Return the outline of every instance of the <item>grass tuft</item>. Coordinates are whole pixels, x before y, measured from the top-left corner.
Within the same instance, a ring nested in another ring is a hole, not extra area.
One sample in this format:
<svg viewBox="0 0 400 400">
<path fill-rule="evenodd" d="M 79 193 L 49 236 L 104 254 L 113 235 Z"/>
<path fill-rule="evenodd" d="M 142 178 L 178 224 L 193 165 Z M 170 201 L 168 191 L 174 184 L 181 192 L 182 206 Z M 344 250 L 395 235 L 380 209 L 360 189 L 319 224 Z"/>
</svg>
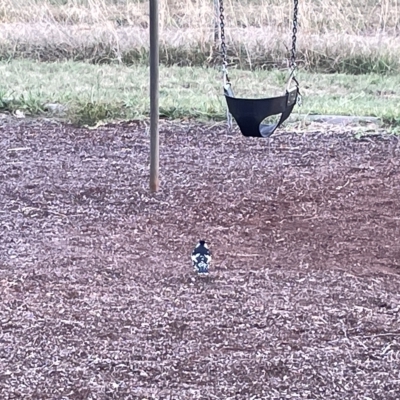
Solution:
<svg viewBox="0 0 400 400">
<path fill-rule="evenodd" d="M 110 104 L 98 102 L 88 102 L 76 101 L 68 111 L 69 121 L 77 125 L 84 126 L 94 126 L 100 122 L 110 120 L 114 120 L 123 117 L 124 114 L 120 107 L 116 104 Z"/>
</svg>

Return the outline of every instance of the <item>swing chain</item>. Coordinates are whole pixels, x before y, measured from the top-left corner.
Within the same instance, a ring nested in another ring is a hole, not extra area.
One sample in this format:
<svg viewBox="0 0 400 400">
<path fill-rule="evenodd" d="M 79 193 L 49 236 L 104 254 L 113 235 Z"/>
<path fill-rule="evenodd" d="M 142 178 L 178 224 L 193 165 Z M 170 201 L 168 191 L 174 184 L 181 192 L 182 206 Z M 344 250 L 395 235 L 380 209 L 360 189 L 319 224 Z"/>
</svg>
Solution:
<svg viewBox="0 0 400 400">
<path fill-rule="evenodd" d="M 297 69 L 296 56 L 296 44 L 297 38 L 298 16 L 298 0 L 294 0 L 293 22 L 292 45 L 291 51 L 290 68 L 291 71 L 289 81 L 294 81 L 297 88 L 297 97 L 296 101 L 297 105 L 301 106 L 302 102 L 302 98 L 301 94 L 299 90 L 299 83 L 296 78 L 295 75 Z"/>
<path fill-rule="evenodd" d="M 290 67 L 292 71 L 292 75 L 294 73 L 297 67 L 296 60 L 296 49 L 297 33 L 298 19 L 297 21 L 298 13 L 298 0 L 294 0 L 294 4 L 293 23 L 292 45 L 291 54 Z"/>
<path fill-rule="evenodd" d="M 228 65 L 227 58 L 227 50 L 225 40 L 225 24 L 224 9 L 223 0 L 219 0 L 219 5 L 220 5 L 219 9 L 220 15 L 219 14 L 220 24 L 220 31 L 221 47 L 220 45 L 222 56 L 222 70 L 223 74 L 224 86 L 226 85 L 230 85 L 230 81 L 228 76 L 227 65 Z"/>
</svg>

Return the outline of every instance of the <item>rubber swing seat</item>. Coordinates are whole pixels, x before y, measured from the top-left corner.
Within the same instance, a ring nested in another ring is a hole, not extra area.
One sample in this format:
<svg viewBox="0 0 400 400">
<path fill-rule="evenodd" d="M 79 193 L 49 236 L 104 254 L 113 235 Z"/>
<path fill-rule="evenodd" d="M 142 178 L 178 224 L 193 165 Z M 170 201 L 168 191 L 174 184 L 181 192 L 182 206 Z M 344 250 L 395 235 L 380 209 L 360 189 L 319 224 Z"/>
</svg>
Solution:
<svg viewBox="0 0 400 400">
<path fill-rule="evenodd" d="M 299 90 L 297 86 L 286 90 L 285 95 L 276 97 L 257 99 L 235 98 L 230 84 L 224 86 L 224 92 L 227 103 L 228 109 L 231 114 L 236 121 L 243 135 L 247 137 L 259 137 L 266 138 L 272 135 L 275 131 L 290 115 L 297 101 Z M 266 117 L 281 114 L 280 118 L 277 123 L 269 124 L 261 124 Z"/>
</svg>

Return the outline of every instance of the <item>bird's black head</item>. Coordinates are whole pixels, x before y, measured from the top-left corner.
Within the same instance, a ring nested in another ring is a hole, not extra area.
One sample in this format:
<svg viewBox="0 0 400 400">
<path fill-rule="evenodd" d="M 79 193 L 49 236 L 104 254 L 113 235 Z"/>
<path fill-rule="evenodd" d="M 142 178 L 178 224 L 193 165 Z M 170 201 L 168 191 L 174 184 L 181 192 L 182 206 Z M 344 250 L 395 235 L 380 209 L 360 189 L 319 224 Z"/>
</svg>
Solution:
<svg viewBox="0 0 400 400">
<path fill-rule="evenodd" d="M 199 242 L 201 246 L 204 246 L 206 242 L 205 240 L 200 240 Z"/>
</svg>

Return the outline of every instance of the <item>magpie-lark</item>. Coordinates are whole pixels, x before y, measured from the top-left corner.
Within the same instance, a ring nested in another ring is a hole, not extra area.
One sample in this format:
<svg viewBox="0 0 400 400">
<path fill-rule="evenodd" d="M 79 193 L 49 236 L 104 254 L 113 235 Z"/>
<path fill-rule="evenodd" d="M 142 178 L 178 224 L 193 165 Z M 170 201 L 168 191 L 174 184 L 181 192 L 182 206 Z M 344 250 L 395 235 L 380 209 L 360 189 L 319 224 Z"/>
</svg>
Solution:
<svg viewBox="0 0 400 400">
<path fill-rule="evenodd" d="M 204 240 L 200 240 L 193 251 L 191 257 L 194 270 L 199 275 L 208 275 L 209 271 L 209 267 L 211 262 L 211 254 L 207 244 Z"/>
</svg>

